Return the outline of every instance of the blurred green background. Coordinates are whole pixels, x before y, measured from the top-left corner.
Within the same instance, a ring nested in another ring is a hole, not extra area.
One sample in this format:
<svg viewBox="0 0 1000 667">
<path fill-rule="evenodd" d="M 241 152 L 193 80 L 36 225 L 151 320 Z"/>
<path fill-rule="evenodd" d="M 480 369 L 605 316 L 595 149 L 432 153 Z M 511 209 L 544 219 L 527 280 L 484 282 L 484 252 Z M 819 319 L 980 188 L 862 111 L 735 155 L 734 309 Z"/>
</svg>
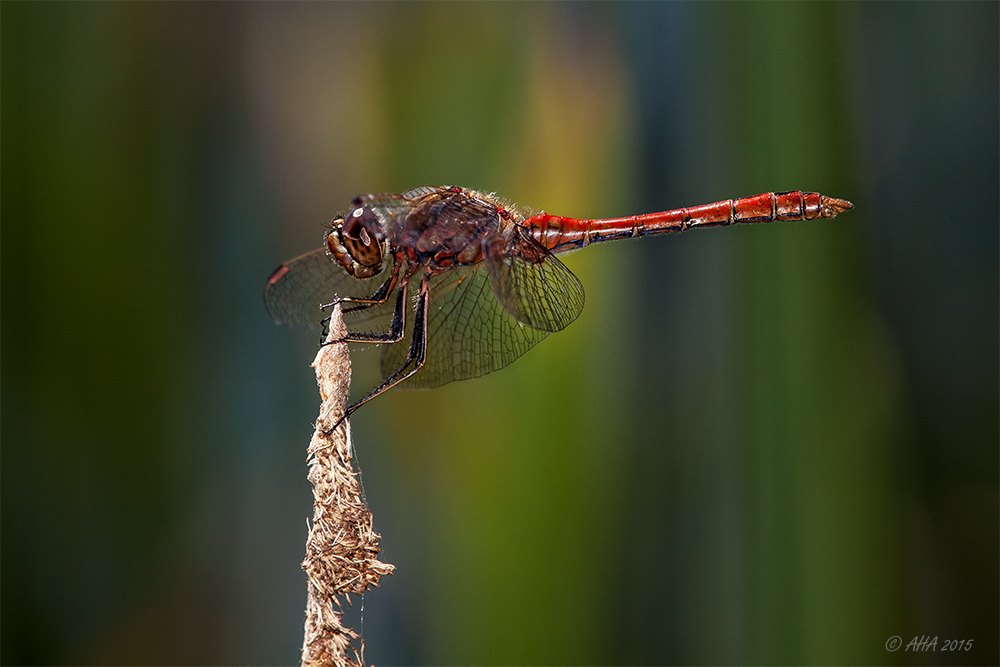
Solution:
<svg viewBox="0 0 1000 667">
<path fill-rule="evenodd" d="M 392 392 L 360 410 L 352 422 L 366 491 L 393 575 L 362 601 L 367 660 L 383 664 L 998 664 L 998 647 L 998 291 L 1000 11 L 996 3 L 643 4 L 75 4 L 0 4 L 2 187 L 2 589 L 0 659 L 4 664 L 289 664 L 299 660 L 305 597 L 301 560 L 312 501 L 304 457 L 319 401 L 311 368 L 317 332 L 274 327 L 261 306 L 263 281 L 278 262 L 321 245 L 325 224 L 357 194 L 448 183 L 491 191 L 538 210 L 579 217 L 627 215 L 777 190 L 805 189 L 852 200 L 858 208 L 836 220 L 717 229 L 594 247 L 565 259 L 588 290 L 582 318 L 500 373 L 426 392 Z M 892 635 L 940 637 L 933 654 L 885 650 Z M 374 386 L 373 352 L 356 355 L 355 393 Z M 945 639 L 974 639 L 969 652 L 941 653 Z"/>
</svg>

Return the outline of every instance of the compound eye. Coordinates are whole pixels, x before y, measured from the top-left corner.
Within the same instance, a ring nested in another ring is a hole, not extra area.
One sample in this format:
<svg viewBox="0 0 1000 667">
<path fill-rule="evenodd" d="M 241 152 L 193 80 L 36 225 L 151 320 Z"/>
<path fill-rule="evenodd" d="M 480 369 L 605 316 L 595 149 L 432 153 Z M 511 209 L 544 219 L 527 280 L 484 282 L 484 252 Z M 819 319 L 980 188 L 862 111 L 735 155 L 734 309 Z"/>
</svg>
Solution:
<svg viewBox="0 0 1000 667">
<path fill-rule="evenodd" d="M 345 217 L 342 229 L 342 235 L 343 243 L 351 257 L 360 265 L 368 267 L 381 266 L 383 259 L 383 248 L 380 240 L 382 235 L 379 220 L 371 207 L 357 208 Z"/>
<path fill-rule="evenodd" d="M 342 256 L 348 255 L 347 250 L 343 245 L 341 240 L 343 237 L 343 218 L 338 217 L 332 221 L 331 230 L 327 233 L 326 240 L 329 253 L 338 258 L 338 261 L 343 262 Z"/>
</svg>

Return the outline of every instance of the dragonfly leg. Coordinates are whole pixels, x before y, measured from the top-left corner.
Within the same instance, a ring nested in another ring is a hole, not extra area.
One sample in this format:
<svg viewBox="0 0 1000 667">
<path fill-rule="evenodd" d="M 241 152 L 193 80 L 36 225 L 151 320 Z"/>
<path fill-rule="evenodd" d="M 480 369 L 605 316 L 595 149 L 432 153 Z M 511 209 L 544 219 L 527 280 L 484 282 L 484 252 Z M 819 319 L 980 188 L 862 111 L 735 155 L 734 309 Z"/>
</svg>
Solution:
<svg viewBox="0 0 1000 667">
<path fill-rule="evenodd" d="M 332 302 L 320 306 L 320 309 L 324 311 L 338 304 L 351 303 L 360 305 L 345 309 L 344 312 L 351 312 L 382 304 L 386 302 L 396 284 L 399 272 L 400 262 L 394 259 L 393 269 L 390 276 L 379 287 L 372 295 L 366 298 L 347 297 L 337 298 Z"/>
<path fill-rule="evenodd" d="M 426 271 L 422 278 L 418 293 L 414 323 L 413 335 L 406 359 L 402 365 L 369 394 L 346 409 L 343 417 L 326 433 L 330 433 L 362 405 L 407 379 L 419 370 L 423 366 L 426 356 L 429 276 Z"/>
<path fill-rule="evenodd" d="M 349 332 L 341 339 L 323 342 L 320 346 L 343 342 L 397 343 L 403 338 L 405 327 L 405 312 L 408 289 L 409 276 L 405 276 L 397 291 L 397 297 L 393 315 L 389 329 L 386 333 Z M 382 302 L 386 302 L 387 296 Z"/>
<path fill-rule="evenodd" d="M 338 304 L 351 303 L 357 305 L 341 310 L 345 314 L 350 313 L 386 303 L 397 283 L 400 263 L 394 259 L 394 266 L 391 274 L 370 297 L 365 298 L 345 297 L 336 299 L 332 302 L 321 305 L 320 309 L 324 311 Z M 323 328 L 321 335 L 321 345 L 330 344 L 324 342 L 327 336 L 330 317 L 328 316 L 320 321 Z M 350 335 L 342 340 L 351 340 Z M 338 340 L 329 342 L 343 342 Z"/>
</svg>

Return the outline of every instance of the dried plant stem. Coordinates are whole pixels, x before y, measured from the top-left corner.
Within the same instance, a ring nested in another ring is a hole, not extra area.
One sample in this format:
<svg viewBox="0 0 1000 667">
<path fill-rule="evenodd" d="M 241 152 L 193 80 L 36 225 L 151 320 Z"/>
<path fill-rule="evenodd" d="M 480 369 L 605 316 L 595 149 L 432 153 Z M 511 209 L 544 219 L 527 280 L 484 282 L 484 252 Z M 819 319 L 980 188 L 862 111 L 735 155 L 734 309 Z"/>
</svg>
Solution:
<svg viewBox="0 0 1000 667">
<path fill-rule="evenodd" d="M 359 651 L 351 643 L 360 636 L 342 624 L 341 596 L 350 603 L 350 594 L 360 594 L 379 583 L 380 577 L 392 573 L 394 566 L 377 561 L 379 535 L 372 529 L 372 514 L 364 503 L 357 475 L 352 468 L 352 447 L 348 420 L 329 431 L 344 414 L 350 383 L 351 369 L 346 342 L 322 346 L 313 364 L 323 402 L 308 451 L 309 472 L 308 477 L 314 488 L 314 518 L 308 537 L 303 567 L 308 578 L 305 632 L 301 665 L 364 665 L 363 640 Z M 345 333 L 339 306 L 334 308 L 328 341 L 343 338 Z"/>
</svg>

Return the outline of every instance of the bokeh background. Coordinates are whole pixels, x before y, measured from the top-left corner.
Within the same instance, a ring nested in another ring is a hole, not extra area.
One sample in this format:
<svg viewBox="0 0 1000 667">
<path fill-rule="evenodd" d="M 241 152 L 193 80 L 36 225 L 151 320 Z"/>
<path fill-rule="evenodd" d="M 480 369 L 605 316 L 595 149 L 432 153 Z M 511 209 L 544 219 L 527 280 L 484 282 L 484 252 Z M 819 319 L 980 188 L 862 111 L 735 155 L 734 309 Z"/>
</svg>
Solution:
<svg viewBox="0 0 1000 667">
<path fill-rule="evenodd" d="M 998 664 L 998 241 L 1000 9 L 996 3 L 244 4 L 3 3 L 0 9 L 2 88 L 2 590 L 0 660 L 5 664 L 289 664 L 298 661 L 306 591 L 300 562 L 312 505 L 304 457 L 319 401 L 311 368 L 317 332 L 275 327 L 261 305 L 263 281 L 278 262 L 321 245 L 325 224 L 357 194 L 449 183 L 496 192 L 526 206 L 577 217 L 627 215 L 777 190 L 805 189 L 852 200 L 858 208 L 832 221 L 716 229 L 593 247 L 565 259 L 588 289 L 582 318 L 498 374 L 425 392 L 392 392 L 359 411 L 352 423 L 368 499 L 395 575 L 357 602 L 348 621 L 364 632 L 367 659 L 378 664 Z M 374 386 L 376 349 L 356 355 L 355 393 Z M 939 636 L 935 652 L 886 651 L 893 637 Z M 942 653 L 947 639 L 974 640 L 970 651 Z"/>
</svg>

